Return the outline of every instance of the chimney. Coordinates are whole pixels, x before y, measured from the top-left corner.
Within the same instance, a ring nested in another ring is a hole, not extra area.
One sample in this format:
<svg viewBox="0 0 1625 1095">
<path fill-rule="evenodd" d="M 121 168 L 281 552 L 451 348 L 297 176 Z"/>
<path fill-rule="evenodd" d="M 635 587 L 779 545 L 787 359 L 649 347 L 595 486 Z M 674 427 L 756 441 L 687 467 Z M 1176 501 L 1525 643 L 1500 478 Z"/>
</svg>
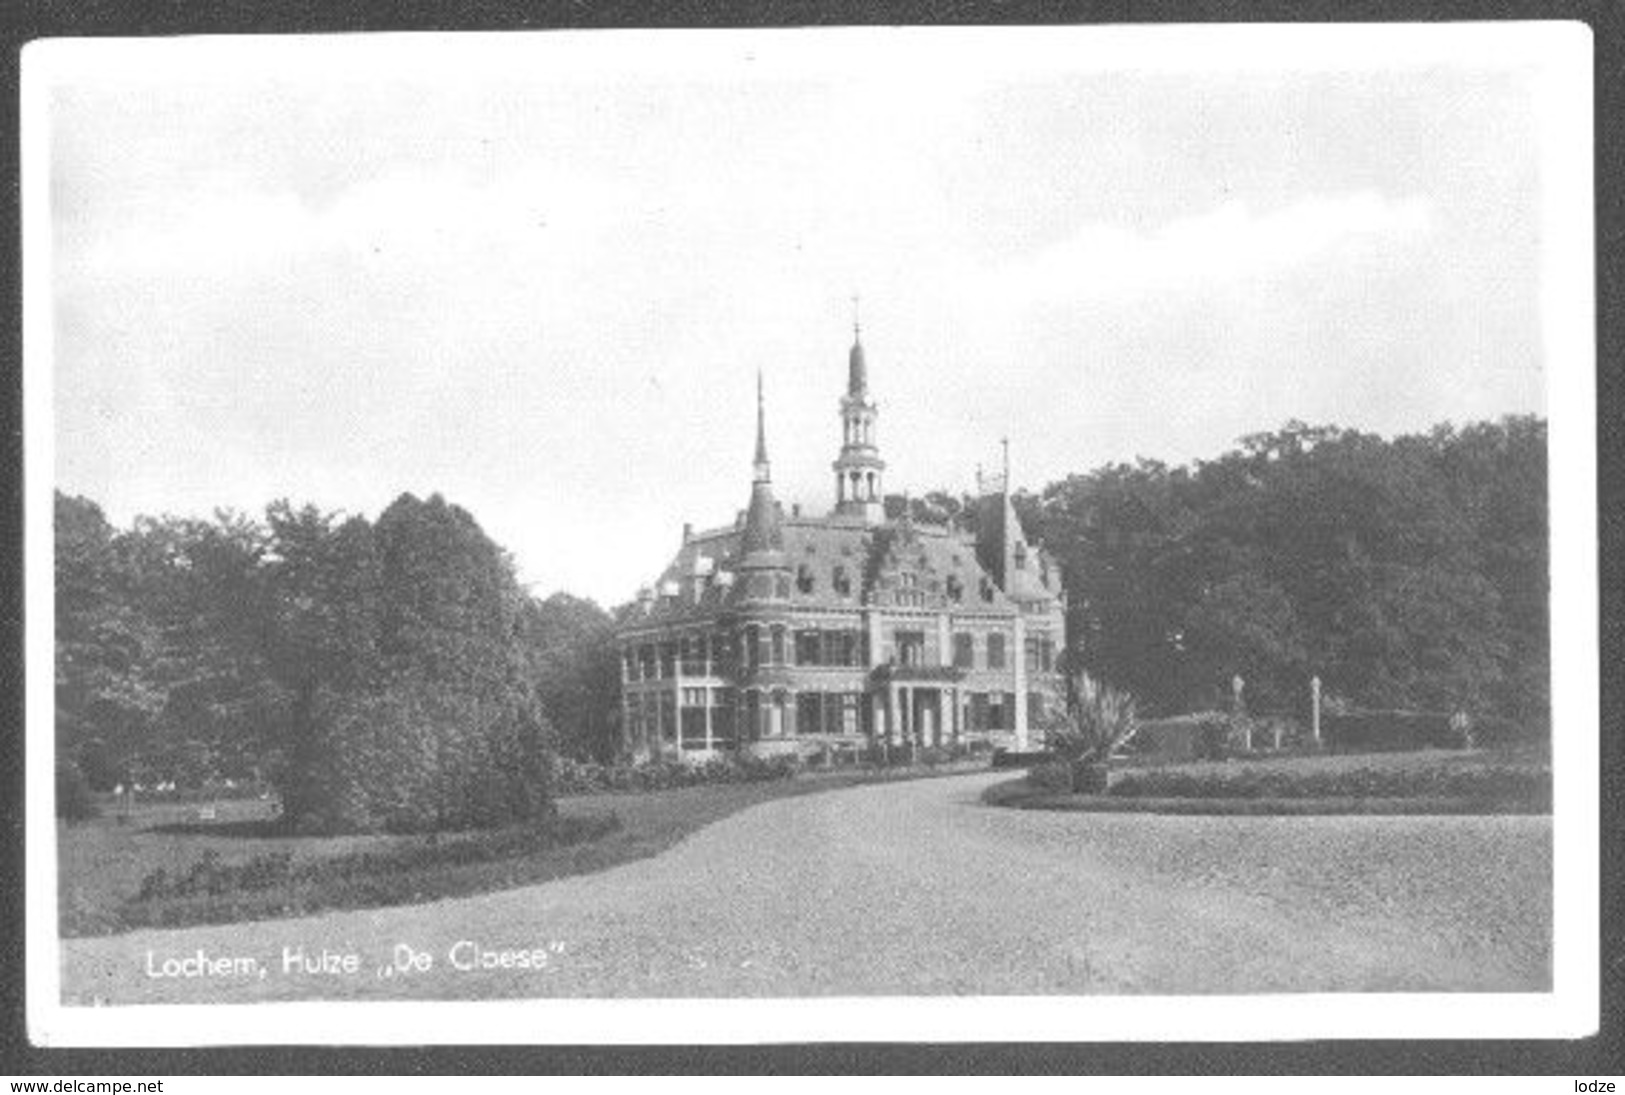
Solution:
<svg viewBox="0 0 1625 1095">
<path fill-rule="evenodd" d="M 689 522 L 685 522 L 683 526 L 682 537 L 682 543 L 686 545 L 692 540 L 693 534 L 693 525 Z"/>
</svg>

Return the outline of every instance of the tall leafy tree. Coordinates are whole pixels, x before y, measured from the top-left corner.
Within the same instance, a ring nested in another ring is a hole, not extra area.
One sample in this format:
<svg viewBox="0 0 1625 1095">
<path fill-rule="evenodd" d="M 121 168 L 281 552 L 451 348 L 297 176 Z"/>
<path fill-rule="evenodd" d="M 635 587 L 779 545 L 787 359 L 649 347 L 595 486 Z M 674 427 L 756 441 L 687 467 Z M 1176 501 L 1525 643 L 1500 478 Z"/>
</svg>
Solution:
<svg viewBox="0 0 1625 1095">
<path fill-rule="evenodd" d="M 133 596 L 131 568 L 122 543 L 97 504 L 57 492 L 54 499 L 55 579 L 55 679 L 58 764 L 77 765 L 95 789 L 107 790 L 124 778 L 130 757 L 141 747 L 164 704 L 164 693 L 151 674 L 158 634 Z"/>
<path fill-rule="evenodd" d="M 520 632 L 524 596 L 507 557 L 466 512 L 436 495 L 424 501 L 404 494 L 382 513 L 366 538 L 354 524 L 323 536 L 319 520 L 293 526 L 328 550 L 305 553 L 312 559 L 348 561 L 335 569 L 345 578 L 335 586 L 322 577 L 311 580 L 325 592 L 294 603 L 300 639 L 288 664 L 320 670 L 326 677 L 311 690 L 311 783 L 297 795 L 300 823 L 319 828 L 439 829 L 492 824 L 533 816 L 547 808 L 545 752 L 548 732 L 529 674 Z M 316 605 L 349 605 L 312 618 Z M 326 562 L 303 571 L 314 576 L 327 572 Z M 322 685 L 350 681 L 344 690 Z"/>
<path fill-rule="evenodd" d="M 212 521 L 170 517 L 140 518 L 124 538 L 133 577 L 133 595 L 157 636 L 149 671 L 164 698 L 150 737 L 139 749 L 134 777 L 146 781 L 166 779 L 192 785 L 214 775 L 266 775 L 266 760 L 274 760 L 276 731 L 285 697 L 269 674 L 259 640 L 264 601 L 260 568 L 265 547 L 265 528 L 245 515 L 219 510 Z"/>
<path fill-rule="evenodd" d="M 527 599 L 522 609 L 522 631 L 530 665 L 529 670 L 560 751 L 584 760 L 610 761 L 619 749 L 618 718 L 619 671 L 613 617 L 592 601 L 558 592 L 544 600 Z"/>
<path fill-rule="evenodd" d="M 1548 704 L 1547 544 L 1545 426 L 1538 418 L 1511 418 L 1386 441 L 1368 434 L 1296 422 L 1249 438 L 1216 459 L 1173 470 L 1153 461 L 1113 465 L 1051 485 L 1035 500 L 1016 499 L 1025 521 L 1064 562 L 1071 599 L 1068 638 L 1091 673 L 1133 689 L 1153 711 L 1185 709 L 1219 702 L 1233 673 L 1249 681 L 1249 695 L 1279 707 L 1301 702 L 1307 675 L 1319 675 L 1339 695 L 1364 706 L 1462 707 L 1540 719 Z"/>
<path fill-rule="evenodd" d="M 371 526 L 358 516 L 343 521 L 310 505 L 298 509 L 281 500 L 267 508 L 268 538 L 264 563 L 260 572 L 261 598 L 255 638 L 270 673 L 288 697 L 282 718 L 280 783 L 286 816 L 325 825 L 337 824 L 327 766 L 332 743 L 325 742 L 317 711 L 324 698 L 364 691 L 375 684 L 382 573 Z"/>
</svg>

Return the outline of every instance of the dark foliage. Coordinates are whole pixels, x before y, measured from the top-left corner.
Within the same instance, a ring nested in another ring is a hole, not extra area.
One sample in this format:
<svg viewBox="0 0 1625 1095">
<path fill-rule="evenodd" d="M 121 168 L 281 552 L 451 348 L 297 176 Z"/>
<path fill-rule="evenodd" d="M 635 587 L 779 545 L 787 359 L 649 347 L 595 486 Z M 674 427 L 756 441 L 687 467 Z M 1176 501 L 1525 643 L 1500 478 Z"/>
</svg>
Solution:
<svg viewBox="0 0 1625 1095">
<path fill-rule="evenodd" d="M 1199 760 L 1223 760 L 1230 755 L 1231 720 L 1221 713 L 1204 713 L 1196 717 L 1194 751 L 1195 758 Z"/>
<path fill-rule="evenodd" d="M 1456 723 L 1448 713 L 1389 711 L 1375 711 L 1326 716 L 1323 722 L 1323 740 L 1327 750 L 1335 752 L 1368 752 L 1463 748 L 1471 744 L 1464 727 Z"/>
<path fill-rule="evenodd" d="M 1472 744 L 1477 747 L 1494 749 L 1531 748 L 1538 750 L 1550 750 L 1550 719 L 1538 717 L 1511 719 L 1494 716 L 1478 716 L 1471 719 L 1466 731 Z"/>
<path fill-rule="evenodd" d="M 146 793 L 188 793 L 224 781 L 276 784 L 289 820 L 308 832 L 448 829 L 499 825 L 547 813 L 545 754 L 551 743 L 524 617 L 530 600 L 516 582 L 509 560 L 465 511 L 439 498 L 400 497 L 373 523 L 279 502 L 267 507 L 264 523 L 223 511 L 211 521 L 143 517 L 126 533 L 112 531 L 93 503 L 57 496 L 59 756 L 78 763 L 103 791 L 125 782 Z"/>
<path fill-rule="evenodd" d="M 994 769 L 1016 768 L 1033 768 L 1056 761 L 1058 755 L 1048 750 L 1026 751 L 1024 752 L 1000 748 L 993 752 L 991 763 Z"/>
<path fill-rule="evenodd" d="M 802 770 L 801 760 L 792 754 L 761 758 L 748 754 L 730 754 L 711 758 L 699 764 L 654 760 L 633 764 L 605 764 L 578 761 L 566 756 L 556 757 L 549 777 L 554 793 L 560 796 L 623 791 L 655 791 L 714 784 L 759 782 L 792 778 Z"/>
<path fill-rule="evenodd" d="M 1304 713 L 1310 675 L 1321 676 L 1328 701 L 1373 708 L 1460 709 L 1523 720 L 1544 717 L 1548 706 L 1546 427 L 1541 419 L 1521 417 L 1393 439 L 1297 423 L 1243 440 L 1240 448 L 1211 461 L 1177 469 L 1152 461 L 1113 465 L 1049 485 L 1040 495 L 1015 499 L 1023 521 L 1063 563 L 1070 599 L 1068 636 L 1090 673 L 1133 692 L 1147 712 L 1173 713 L 1228 705 L 1231 676 L 1243 676 L 1253 710 Z"/>
<path fill-rule="evenodd" d="M 120 928 L 230 922 L 276 916 L 301 915 L 328 909 L 375 907 L 465 892 L 467 870 L 511 864 L 513 872 L 524 873 L 528 860 L 554 850 L 588 843 L 617 830 L 620 822 L 612 815 L 566 818 L 449 839 L 417 840 L 392 847 L 301 861 L 286 852 L 263 854 L 241 863 L 224 863 L 216 853 L 206 852 L 185 872 L 152 871 L 143 881 L 137 895 L 122 906 L 118 916 Z"/>
<path fill-rule="evenodd" d="M 592 601 L 558 593 L 540 601 L 527 599 L 521 611 L 521 636 L 530 666 L 529 673 L 548 721 L 555 731 L 555 748 L 578 760 L 606 763 L 615 759 L 619 750 L 619 670 L 614 635 L 615 619 Z"/>
<path fill-rule="evenodd" d="M 98 815 L 99 811 L 87 780 L 77 765 L 69 761 L 59 760 L 56 765 L 55 780 L 56 817 L 71 823 L 88 820 Z"/>
<path fill-rule="evenodd" d="M 1074 784 L 1072 765 L 1067 761 L 1050 761 L 1033 766 L 1026 777 L 1027 784 L 1035 790 L 1061 794 L 1073 794 Z"/>
</svg>

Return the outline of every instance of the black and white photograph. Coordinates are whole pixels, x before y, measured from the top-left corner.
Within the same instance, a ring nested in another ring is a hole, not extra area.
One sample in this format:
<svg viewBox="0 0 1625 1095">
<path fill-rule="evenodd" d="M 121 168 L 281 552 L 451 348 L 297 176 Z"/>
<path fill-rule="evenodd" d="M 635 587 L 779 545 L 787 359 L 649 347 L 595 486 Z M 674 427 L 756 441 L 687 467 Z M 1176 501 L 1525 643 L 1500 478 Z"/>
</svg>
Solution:
<svg viewBox="0 0 1625 1095">
<path fill-rule="evenodd" d="M 237 36 L 38 41 L 23 51 L 29 1032 L 44 1045 L 884 1042 L 1576 1037 L 1597 1029 L 1598 759 L 1590 32 L 1578 23 L 1408 25 L 890 28 Z"/>
</svg>

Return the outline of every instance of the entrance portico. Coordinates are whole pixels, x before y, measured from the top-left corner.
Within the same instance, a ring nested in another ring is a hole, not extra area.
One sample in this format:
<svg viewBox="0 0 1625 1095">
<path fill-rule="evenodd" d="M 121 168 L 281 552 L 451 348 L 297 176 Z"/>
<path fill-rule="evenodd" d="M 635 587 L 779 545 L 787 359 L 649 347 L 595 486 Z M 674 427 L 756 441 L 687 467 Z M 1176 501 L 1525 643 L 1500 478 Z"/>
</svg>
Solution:
<svg viewBox="0 0 1625 1095">
<path fill-rule="evenodd" d="M 874 671 L 876 711 L 875 734 L 896 745 L 910 743 L 918 747 L 943 746 L 961 741 L 963 733 L 959 685 L 964 673 L 955 667 L 880 666 Z"/>
</svg>

